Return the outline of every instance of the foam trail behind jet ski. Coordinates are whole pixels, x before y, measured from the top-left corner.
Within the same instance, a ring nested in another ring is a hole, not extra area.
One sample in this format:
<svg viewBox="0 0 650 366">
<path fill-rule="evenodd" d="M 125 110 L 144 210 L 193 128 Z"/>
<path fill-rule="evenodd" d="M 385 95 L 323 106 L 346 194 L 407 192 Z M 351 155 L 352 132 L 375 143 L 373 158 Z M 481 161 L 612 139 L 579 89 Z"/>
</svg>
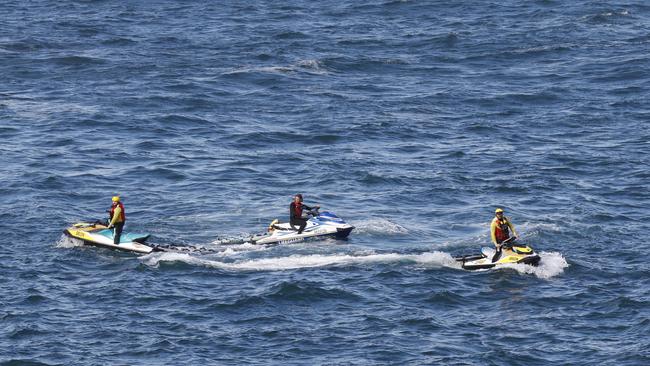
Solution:
<svg viewBox="0 0 650 366">
<path fill-rule="evenodd" d="M 264 245 L 256 245 L 249 243 L 245 243 L 243 244 L 223 246 L 217 244 L 209 245 L 160 245 L 156 246 L 160 251 L 170 253 L 184 253 L 196 255 L 207 255 L 225 257 L 245 253 L 255 252 L 267 250 L 270 248 Z"/>
<path fill-rule="evenodd" d="M 371 219 L 362 221 L 354 222 L 355 229 L 358 234 L 383 235 L 398 235 L 407 234 L 408 230 L 404 227 L 398 224 L 392 222 L 386 219 L 380 218 Z"/>
<path fill-rule="evenodd" d="M 293 255 L 285 257 L 279 257 L 244 260 L 232 262 L 223 262 L 219 260 L 193 256 L 189 254 L 168 252 L 162 253 L 153 253 L 139 258 L 145 265 L 156 267 L 165 262 L 181 262 L 194 265 L 216 268 L 231 271 L 277 271 L 334 266 L 364 265 L 381 263 L 386 264 L 394 263 L 415 264 L 422 267 L 444 267 L 461 269 L 461 265 L 448 253 L 437 251 L 415 254 L 388 253 L 356 255 L 343 253 L 326 255 L 319 254 L 307 255 Z M 497 269 L 490 269 L 485 271 L 498 270 L 504 268 L 513 269 L 523 274 L 532 274 L 545 280 L 558 275 L 569 265 L 560 253 L 552 252 L 543 252 L 540 266 L 536 267 L 522 264 L 505 265 Z M 225 252 L 218 255 L 223 257 L 230 254 Z"/>
<path fill-rule="evenodd" d="M 223 257 L 249 253 L 254 252 L 266 251 L 272 248 L 272 246 L 266 245 L 259 245 L 248 243 L 236 245 L 230 245 L 224 248 L 225 247 L 217 248 L 213 248 L 217 251 L 216 255 Z"/>
<path fill-rule="evenodd" d="M 156 267 L 162 262 L 172 262 L 179 261 L 185 263 L 235 271 L 276 271 L 331 266 L 360 265 L 378 263 L 397 263 L 401 262 L 421 265 L 460 268 L 452 256 L 443 252 L 428 252 L 420 254 L 412 255 L 394 253 L 361 255 L 341 254 L 322 255 L 318 254 L 310 255 L 294 255 L 286 257 L 281 257 L 245 260 L 227 263 L 215 260 L 200 258 L 181 253 L 163 253 L 153 254 L 141 257 L 144 264 Z"/>
</svg>

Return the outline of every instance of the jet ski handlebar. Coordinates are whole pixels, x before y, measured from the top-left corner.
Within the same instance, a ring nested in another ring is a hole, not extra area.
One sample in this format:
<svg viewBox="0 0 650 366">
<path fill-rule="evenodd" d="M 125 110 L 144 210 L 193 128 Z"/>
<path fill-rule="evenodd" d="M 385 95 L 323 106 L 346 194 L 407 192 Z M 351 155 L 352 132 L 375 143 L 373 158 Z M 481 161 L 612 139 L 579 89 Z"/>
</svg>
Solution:
<svg viewBox="0 0 650 366">
<path fill-rule="evenodd" d="M 306 217 L 313 216 L 311 217 L 316 217 L 320 215 L 319 209 L 321 208 L 318 206 L 314 206 L 311 210 L 305 211 L 304 214 Z"/>
<path fill-rule="evenodd" d="M 501 246 L 506 246 L 511 245 L 515 242 L 516 238 L 517 237 L 513 236 L 505 240 L 500 243 Z"/>
<path fill-rule="evenodd" d="M 511 248 L 515 246 L 525 246 L 525 244 L 520 244 L 516 241 L 517 239 L 518 238 L 513 236 L 503 241 L 499 244 L 499 246 L 506 249 Z"/>
</svg>

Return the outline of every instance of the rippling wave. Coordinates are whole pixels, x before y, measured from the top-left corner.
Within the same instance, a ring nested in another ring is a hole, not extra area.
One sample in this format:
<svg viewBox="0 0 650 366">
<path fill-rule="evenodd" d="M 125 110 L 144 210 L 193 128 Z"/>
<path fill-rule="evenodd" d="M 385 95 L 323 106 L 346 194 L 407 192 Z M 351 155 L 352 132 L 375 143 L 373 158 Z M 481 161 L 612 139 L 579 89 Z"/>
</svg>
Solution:
<svg viewBox="0 0 650 366">
<path fill-rule="evenodd" d="M 502 364 L 513 365 L 590 364 L 647 365 L 648 266 L 642 252 L 649 228 L 648 154 L 650 7 L 643 2 L 609 3 L 552 1 L 436 4 L 412 1 L 237 3 L 66 1 L 8 1 L 0 9 L 0 231 L 3 235 L 0 319 L 5 331 L 0 347 L 0 365 L 207 364 L 411 365 L 434 364 Z M 288 203 L 297 192 L 356 226 L 348 241 L 322 240 L 278 246 L 253 245 L 242 240 L 263 231 L 274 218 L 286 220 Z M 151 243 L 174 251 L 139 256 L 90 247 L 61 235 L 64 228 L 77 221 L 102 219 L 114 193 L 124 198 L 128 220 L 126 230 L 151 233 Z M 541 254 L 540 266 L 514 265 L 474 272 L 462 270 L 455 258 L 490 246 L 489 225 L 495 207 L 504 207 L 521 237 Z"/>
</svg>

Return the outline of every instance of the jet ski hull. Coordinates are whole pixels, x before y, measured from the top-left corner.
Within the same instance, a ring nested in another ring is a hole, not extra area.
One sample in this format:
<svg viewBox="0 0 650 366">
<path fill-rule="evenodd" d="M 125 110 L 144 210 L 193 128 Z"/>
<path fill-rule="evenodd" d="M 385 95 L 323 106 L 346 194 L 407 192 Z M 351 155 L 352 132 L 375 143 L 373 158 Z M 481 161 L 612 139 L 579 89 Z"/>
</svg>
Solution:
<svg viewBox="0 0 650 366">
<path fill-rule="evenodd" d="M 147 254 L 157 250 L 156 248 L 144 244 L 150 235 L 148 234 L 122 233 L 120 244 L 114 244 L 113 241 L 112 231 L 104 225 L 100 223 L 77 223 L 63 231 L 68 236 L 83 241 L 84 245 L 88 245 L 136 253 Z"/>
</svg>

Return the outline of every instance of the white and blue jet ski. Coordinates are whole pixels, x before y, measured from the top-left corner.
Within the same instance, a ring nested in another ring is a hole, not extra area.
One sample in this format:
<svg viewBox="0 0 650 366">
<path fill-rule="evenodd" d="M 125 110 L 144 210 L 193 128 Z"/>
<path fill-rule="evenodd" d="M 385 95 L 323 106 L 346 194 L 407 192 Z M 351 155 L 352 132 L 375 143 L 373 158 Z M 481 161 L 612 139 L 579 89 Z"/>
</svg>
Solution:
<svg viewBox="0 0 650 366">
<path fill-rule="evenodd" d="M 321 213 L 316 209 L 307 213 L 309 217 L 307 224 L 302 233 L 298 234 L 297 228 L 292 228 L 289 223 L 281 223 L 276 219 L 269 225 L 267 233 L 253 236 L 248 241 L 254 244 L 282 244 L 299 242 L 310 239 L 318 239 L 328 237 L 332 237 L 338 239 L 346 239 L 354 228 L 354 227 L 333 213 L 325 211 Z"/>
</svg>

